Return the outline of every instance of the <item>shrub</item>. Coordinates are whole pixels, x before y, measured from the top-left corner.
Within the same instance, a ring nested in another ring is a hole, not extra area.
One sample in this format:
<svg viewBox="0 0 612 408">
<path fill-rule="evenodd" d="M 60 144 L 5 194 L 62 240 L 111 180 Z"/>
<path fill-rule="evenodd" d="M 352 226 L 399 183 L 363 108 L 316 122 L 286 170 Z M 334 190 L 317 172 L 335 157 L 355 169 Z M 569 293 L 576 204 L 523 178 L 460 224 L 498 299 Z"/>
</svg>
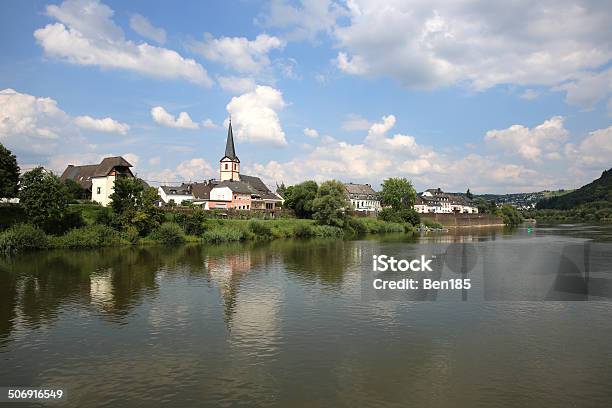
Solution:
<svg viewBox="0 0 612 408">
<path fill-rule="evenodd" d="M 315 233 L 314 229 L 311 225 L 305 224 L 298 224 L 294 226 L 293 231 L 293 235 L 298 238 L 309 238 L 315 235 Z"/>
<path fill-rule="evenodd" d="M 361 219 L 353 217 L 351 217 L 348 222 L 348 225 L 352 231 L 356 234 L 365 234 L 369 232 L 370 232 L 365 222 Z"/>
<path fill-rule="evenodd" d="M 200 210 L 196 210 L 185 219 L 182 224 L 183 228 L 187 234 L 200 236 L 204 233 L 205 229 L 204 224 L 203 224 L 206 219 L 206 215 L 204 211 Z"/>
<path fill-rule="evenodd" d="M 332 226 L 324 225 L 316 225 L 314 228 L 314 236 L 321 238 L 341 238 L 344 236 L 344 232 L 342 228 Z"/>
<path fill-rule="evenodd" d="M 442 229 L 443 227 L 443 225 L 433 220 L 427 218 L 423 218 L 422 220 L 422 224 L 427 227 L 434 229 Z"/>
<path fill-rule="evenodd" d="M 40 229 L 30 224 L 17 224 L 0 234 L 0 251 L 6 253 L 14 253 L 25 250 L 34 249 L 43 249 L 48 247 L 49 243 L 46 234 Z"/>
<path fill-rule="evenodd" d="M 94 248 L 104 246 L 110 246 L 119 244 L 121 240 L 121 237 L 119 233 L 110 227 L 103 225 L 93 225 L 71 230 L 63 236 L 55 237 L 53 241 L 54 246 L 70 248 Z"/>
<path fill-rule="evenodd" d="M 409 223 L 412 225 L 420 225 L 420 215 L 412 208 L 395 209 L 388 207 L 381 210 L 379 214 L 379 218 L 384 221 L 398 223 Z"/>
<path fill-rule="evenodd" d="M 167 222 L 162 224 L 150 234 L 150 238 L 155 241 L 161 243 L 165 245 L 177 245 L 185 242 L 185 235 L 183 230 L 177 223 Z"/>
<path fill-rule="evenodd" d="M 272 231 L 270 226 L 263 221 L 250 220 L 249 225 L 249 230 L 254 234 L 256 238 L 267 239 L 272 238 Z"/>
<path fill-rule="evenodd" d="M 210 230 L 205 231 L 202 237 L 205 242 L 209 243 L 213 243 L 236 242 L 241 241 L 245 239 L 245 235 L 243 231 L 237 228 L 231 227 L 226 228 L 221 228 Z"/>
<path fill-rule="evenodd" d="M 131 244 L 135 244 L 138 243 L 139 239 L 140 239 L 139 232 L 137 228 L 133 226 L 128 226 L 122 234 L 121 234 L 123 239 L 127 242 Z"/>
</svg>

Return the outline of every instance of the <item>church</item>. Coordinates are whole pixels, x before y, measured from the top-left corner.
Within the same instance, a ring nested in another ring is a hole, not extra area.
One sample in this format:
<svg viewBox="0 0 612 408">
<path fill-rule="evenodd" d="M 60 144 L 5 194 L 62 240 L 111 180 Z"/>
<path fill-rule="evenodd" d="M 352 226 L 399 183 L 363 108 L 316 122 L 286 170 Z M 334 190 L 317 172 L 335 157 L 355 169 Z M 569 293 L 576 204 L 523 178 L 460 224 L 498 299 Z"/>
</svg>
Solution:
<svg viewBox="0 0 612 408">
<path fill-rule="evenodd" d="M 219 179 L 198 183 L 183 184 L 179 187 L 160 186 L 159 190 L 160 196 L 164 202 L 169 203 L 172 199 L 176 204 L 180 204 L 184 201 L 190 201 L 195 205 L 199 205 L 208 210 L 218 209 L 255 210 L 273 211 L 282 204 L 283 200 L 279 195 L 271 191 L 259 177 L 241 174 L 240 169 L 241 163 L 236 153 L 232 125 L 230 119 L 224 155 L 219 162 Z"/>
</svg>

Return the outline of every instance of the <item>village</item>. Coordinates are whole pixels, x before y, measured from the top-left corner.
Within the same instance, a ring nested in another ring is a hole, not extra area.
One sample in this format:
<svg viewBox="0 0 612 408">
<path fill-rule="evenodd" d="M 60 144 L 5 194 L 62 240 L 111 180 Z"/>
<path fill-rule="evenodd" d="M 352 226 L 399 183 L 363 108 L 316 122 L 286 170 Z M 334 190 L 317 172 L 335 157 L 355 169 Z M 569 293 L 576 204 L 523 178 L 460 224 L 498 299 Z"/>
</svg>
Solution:
<svg viewBox="0 0 612 408">
<path fill-rule="evenodd" d="M 181 183 L 180 185 L 159 185 L 158 190 L 159 199 L 157 205 L 161 207 L 189 206 L 201 208 L 205 210 L 229 210 L 273 212 L 283 207 L 284 199 L 277 191 L 273 191 L 257 176 L 242 174 L 240 170 L 241 163 L 236 152 L 231 120 L 228 127 L 225 151 L 219 162 L 219 179 L 204 179 L 200 182 Z M 72 180 L 81 186 L 85 195 L 93 202 L 106 206 L 110 204 L 115 180 L 120 177 L 135 177 L 130 163 L 124 157 L 105 157 L 99 164 L 81 165 L 68 165 L 60 177 L 60 181 Z M 471 199 L 463 195 L 447 193 L 438 188 L 432 188 L 418 194 L 413 206 L 414 210 L 421 214 L 477 214 L 478 209 Z M 346 182 L 344 186 L 346 197 L 350 201 L 353 211 L 365 215 L 376 216 L 384 206 L 379 193 L 369 184 L 361 184 Z"/>
</svg>

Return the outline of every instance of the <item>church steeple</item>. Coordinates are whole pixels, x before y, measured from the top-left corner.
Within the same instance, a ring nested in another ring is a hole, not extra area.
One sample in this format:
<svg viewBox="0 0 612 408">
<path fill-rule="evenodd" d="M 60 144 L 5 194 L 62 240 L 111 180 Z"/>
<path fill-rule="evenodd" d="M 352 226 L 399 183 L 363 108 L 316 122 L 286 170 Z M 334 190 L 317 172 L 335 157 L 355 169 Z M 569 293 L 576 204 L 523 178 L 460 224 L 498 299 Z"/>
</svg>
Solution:
<svg viewBox="0 0 612 408">
<path fill-rule="evenodd" d="M 225 152 L 225 154 L 220 161 L 220 180 L 223 181 L 227 180 L 234 181 L 240 181 L 240 176 L 239 172 L 240 161 L 236 155 L 231 120 L 230 116 Z"/>
<path fill-rule="evenodd" d="M 225 151 L 225 157 L 235 160 L 239 162 L 238 157 L 236 156 L 234 143 L 232 126 L 231 121 L 231 116 L 230 118 L 228 132 Z"/>
</svg>

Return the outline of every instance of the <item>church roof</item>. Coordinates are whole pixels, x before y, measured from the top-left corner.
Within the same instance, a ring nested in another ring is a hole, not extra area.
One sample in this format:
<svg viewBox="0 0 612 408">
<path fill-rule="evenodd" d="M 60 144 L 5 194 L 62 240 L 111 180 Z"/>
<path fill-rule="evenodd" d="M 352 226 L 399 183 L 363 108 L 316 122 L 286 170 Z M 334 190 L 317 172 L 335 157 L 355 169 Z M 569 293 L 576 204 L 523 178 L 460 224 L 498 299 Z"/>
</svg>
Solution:
<svg viewBox="0 0 612 408">
<path fill-rule="evenodd" d="M 231 122 L 231 120 L 230 119 L 227 138 L 225 152 L 225 156 L 222 158 L 228 158 L 239 162 L 239 160 L 235 152 L 235 148 L 234 144 L 233 133 Z"/>
<path fill-rule="evenodd" d="M 69 165 L 67 167 L 62 174 L 60 178 L 61 182 L 67 179 L 71 179 L 80 184 L 83 188 L 87 190 L 91 189 L 92 183 L 91 179 L 97 177 L 104 177 L 108 175 L 112 169 L 116 167 L 120 168 L 124 171 L 131 173 L 128 168 L 133 166 L 121 156 L 104 158 L 100 164 L 86 165 L 79 166 Z"/>
</svg>

